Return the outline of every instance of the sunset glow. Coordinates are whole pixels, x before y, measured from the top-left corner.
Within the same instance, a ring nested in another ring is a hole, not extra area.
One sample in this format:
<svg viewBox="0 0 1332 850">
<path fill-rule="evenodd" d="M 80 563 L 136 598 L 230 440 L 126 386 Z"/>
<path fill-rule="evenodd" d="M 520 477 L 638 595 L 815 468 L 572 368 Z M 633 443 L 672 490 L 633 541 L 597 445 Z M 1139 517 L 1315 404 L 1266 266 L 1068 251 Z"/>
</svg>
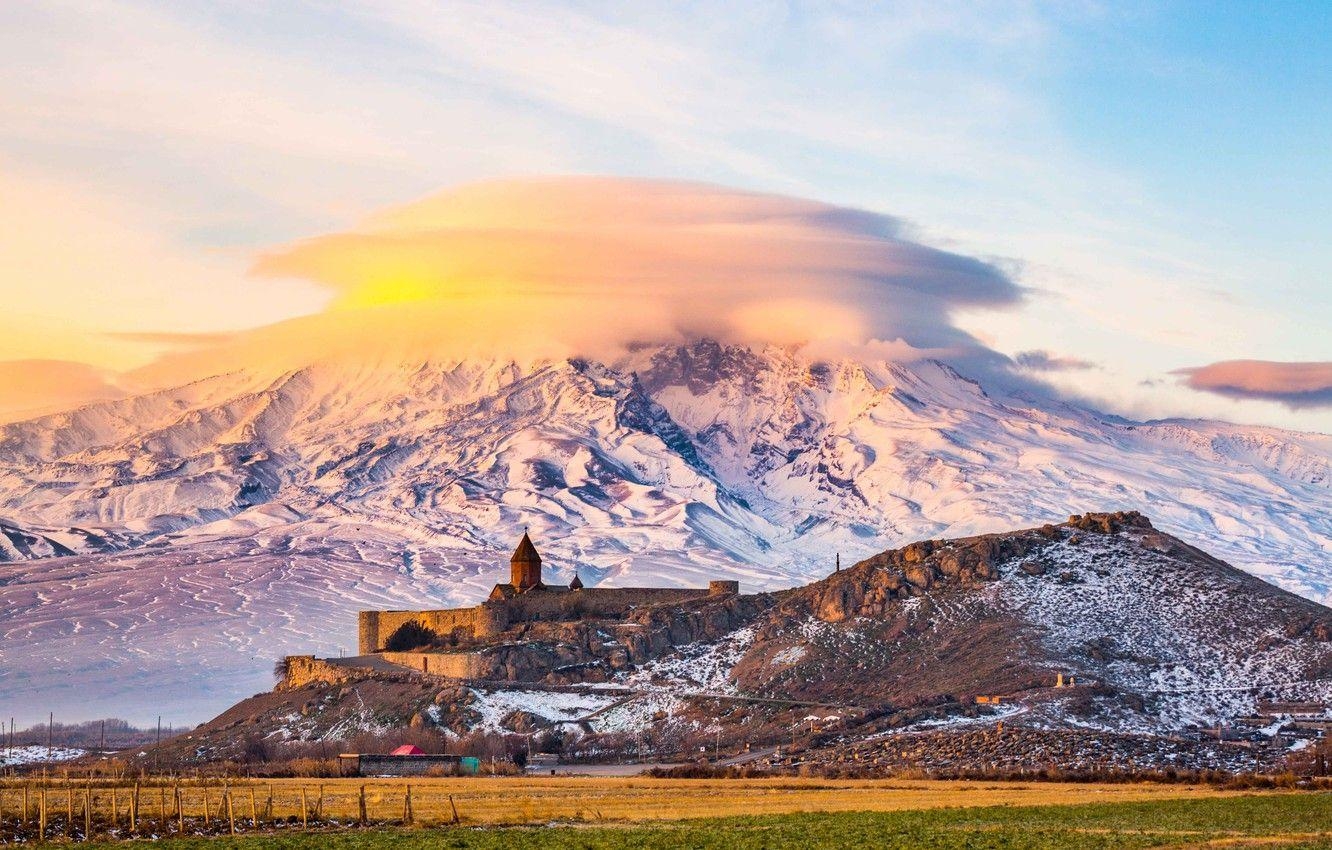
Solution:
<svg viewBox="0 0 1332 850">
<path fill-rule="evenodd" d="M 366 811 L 395 806 L 401 827 L 481 828 L 482 816 L 409 796 L 524 773 L 531 765 L 633 771 L 652 763 L 714 783 L 749 783 L 750 772 L 814 780 L 935 774 L 986 783 L 1062 775 L 1128 789 L 1165 779 L 1187 797 L 1211 781 L 1308 802 L 1312 830 L 1332 758 L 1332 141 L 1332 3 L 894 1 L 610 4 L 593 0 L 363 0 L 206 3 L 157 0 L 0 1 L 0 711 L 20 726 L 0 750 L 0 844 L 221 837 L 292 842 L 397 840 Z M 316 798 L 248 809 L 234 825 L 231 791 L 272 777 Z M 140 818 L 140 790 L 167 807 L 171 788 L 210 800 L 198 823 L 181 807 Z M 1213 835 L 1280 840 L 1199 823 L 1134 838 L 1164 844 Z M 538 843 L 568 837 L 532 812 L 504 820 Z M 632 827 L 605 830 L 579 815 L 590 841 L 635 841 Z M 356 799 L 351 773 L 375 779 L 373 800 Z M 416 773 L 393 791 L 380 769 Z"/>
</svg>

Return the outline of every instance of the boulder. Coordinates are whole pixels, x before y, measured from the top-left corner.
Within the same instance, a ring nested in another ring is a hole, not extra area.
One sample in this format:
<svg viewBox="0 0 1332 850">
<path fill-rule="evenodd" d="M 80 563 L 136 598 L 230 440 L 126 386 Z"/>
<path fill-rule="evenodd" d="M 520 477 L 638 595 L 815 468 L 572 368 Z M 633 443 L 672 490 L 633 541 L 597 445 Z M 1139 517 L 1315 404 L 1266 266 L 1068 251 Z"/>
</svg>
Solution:
<svg viewBox="0 0 1332 850">
<path fill-rule="evenodd" d="M 1045 575 L 1046 569 L 1044 565 L 1037 561 L 1030 560 L 1024 562 L 1020 565 L 1020 569 L 1028 575 L 1035 576 Z"/>
</svg>

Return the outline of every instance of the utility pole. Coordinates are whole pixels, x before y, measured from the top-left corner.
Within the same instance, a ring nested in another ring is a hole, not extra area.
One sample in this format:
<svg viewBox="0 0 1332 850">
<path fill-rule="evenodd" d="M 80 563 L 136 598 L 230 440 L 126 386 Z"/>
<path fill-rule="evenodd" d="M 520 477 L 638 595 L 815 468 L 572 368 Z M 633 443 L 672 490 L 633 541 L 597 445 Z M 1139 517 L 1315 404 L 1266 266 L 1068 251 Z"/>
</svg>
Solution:
<svg viewBox="0 0 1332 850">
<path fill-rule="evenodd" d="M 105 720 L 103 719 L 100 725 L 99 750 L 105 752 Z"/>
<path fill-rule="evenodd" d="M 53 749 L 53 712 L 50 712 L 48 719 L 48 735 L 47 758 L 48 763 L 52 761 Z"/>
</svg>

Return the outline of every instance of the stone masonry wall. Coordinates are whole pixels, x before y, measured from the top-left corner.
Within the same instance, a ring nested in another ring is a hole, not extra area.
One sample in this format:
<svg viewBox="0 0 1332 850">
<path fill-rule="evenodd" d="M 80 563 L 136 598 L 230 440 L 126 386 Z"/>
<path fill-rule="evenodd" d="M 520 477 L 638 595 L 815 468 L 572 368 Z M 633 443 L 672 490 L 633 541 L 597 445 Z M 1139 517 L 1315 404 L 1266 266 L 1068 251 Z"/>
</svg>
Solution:
<svg viewBox="0 0 1332 850">
<path fill-rule="evenodd" d="M 469 638 L 483 638 L 499 633 L 508 626 L 507 608 L 504 603 L 487 603 L 472 608 L 446 609 L 423 611 L 364 611 L 359 613 L 359 653 L 366 654 L 380 652 L 395 631 L 408 622 L 415 622 L 440 635 L 447 635 L 457 630 L 463 630 Z"/>
<path fill-rule="evenodd" d="M 335 665 L 313 656 L 289 656 L 286 658 L 287 668 L 286 677 L 277 685 L 276 690 L 284 690 L 296 689 L 316 682 L 332 684 L 340 684 L 363 677 L 364 673 L 353 668 Z"/>
<path fill-rule="evenodd" d="M 674 604 L 707 596 L 709 591 L 693 589 L 618 588 L 588 588 L 566 592 L 530 592 L 503 603 L 508 607 L 510 624 L 539 620 L 574 620 L 589 617 L 622 617 L 634 608 L 662 604 Z"/>
<path fill-rule="evenodd" d="M 359 653 L 364 654 L 379 653 L 396 630 L 408 622 L 415 622 L 442 636 L 461 629 L 469 638 L 480 639 L 496 635 L 515 623 L 548 620 L 574 620 L 586 617 L 622 617 L 634 608 L 665 604 L 676 604 L 709 596 L 735 592 L 733 583 L 715 581 L 709 589 L 609 588 L 590 588 L 574 591 L 548 592 L 532 591 L 507 601 L 488 602 L 471 608 L 445 609 L 422 611 L 366 611 L 359 614 Z"/>
<path fill-rule="evenodd" d="M 380 657 L 391 663 L 398 664 L 429 675 L 463 679 L 482 678 L 489 669 L 483 659 L 475 653 L 459 652 L 381 652 Z"/>
</svg>

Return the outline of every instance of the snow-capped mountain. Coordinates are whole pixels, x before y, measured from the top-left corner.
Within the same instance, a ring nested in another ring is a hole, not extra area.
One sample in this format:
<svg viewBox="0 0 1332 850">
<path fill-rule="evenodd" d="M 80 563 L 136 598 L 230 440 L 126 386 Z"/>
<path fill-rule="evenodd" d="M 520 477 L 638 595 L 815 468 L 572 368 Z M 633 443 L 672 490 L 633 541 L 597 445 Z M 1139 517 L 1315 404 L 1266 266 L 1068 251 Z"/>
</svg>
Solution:
<svg viewBox="0 0 1332 850">
<path fill-rule="evenodd" d="M 818 360 L 788 348 L 699 344 L 643 348 L 615 360 L 322 362 L 275 377 L 244 371 L 0 428 L 0 557 L 1 702 L 21 702 L 24 712 L 119 713 L 143 720 L 152 701 L 173 693 L 182 722 L 267 685 L 271 660 L 290 651 L 332 654 L 354 642 L 354 612 L 362 607 L 438 606 L 478 600 L 495 580 L 516 534 L 529 525 L 551 571 L 567 579 L 576 567 L 586 583 L 699 585 L 709 578 L 738 578 L 747 589 L 783 587 L 825 575 L 838 552 L 851 561 L 910 539 L 980 533 L 1054 520 L 1082 510 L 1142 509 L 1162 528 L 1298 593 L 1325 601 L 1332 592 L 1332 437 L 1210 422 L 1131 423 L 1049 400 L 992 395 L 945 364 Z M 90 685 L 106 696 L 94 709 L 81 699 Z"/>
</svg>

